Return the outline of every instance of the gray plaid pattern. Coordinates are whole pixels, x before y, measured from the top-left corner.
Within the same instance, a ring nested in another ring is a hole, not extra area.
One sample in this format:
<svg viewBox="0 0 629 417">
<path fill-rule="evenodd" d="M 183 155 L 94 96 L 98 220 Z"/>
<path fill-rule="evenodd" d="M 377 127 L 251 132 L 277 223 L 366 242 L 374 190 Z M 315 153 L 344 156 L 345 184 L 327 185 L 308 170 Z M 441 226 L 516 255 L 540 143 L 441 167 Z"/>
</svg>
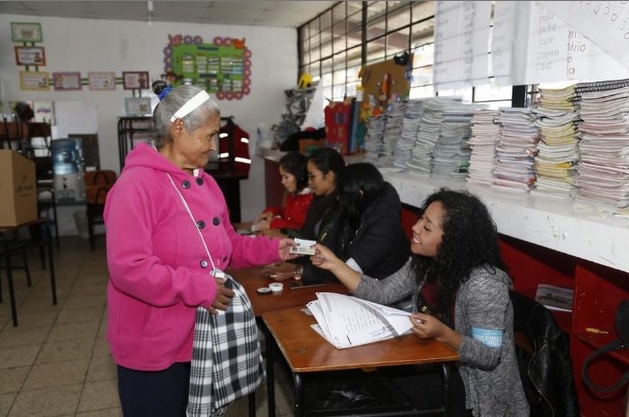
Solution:
<svg viewBox="0 0 629 417">
<path fill-rule="evenodd" d="M 229 275 L 224 285 L 231 287 L 236 293 L 227 311 L 221 312 L 214 317 L 204 308 L 197 309 L 192 358 L 189 400 L 187 411 L 188 417 L 213 417 L 222 414 L 227 404 L 254 391 L 262 382 L 265 376 L 258 338 L 256 321 L 251 304 L 243 288 Z"/>
</svg>

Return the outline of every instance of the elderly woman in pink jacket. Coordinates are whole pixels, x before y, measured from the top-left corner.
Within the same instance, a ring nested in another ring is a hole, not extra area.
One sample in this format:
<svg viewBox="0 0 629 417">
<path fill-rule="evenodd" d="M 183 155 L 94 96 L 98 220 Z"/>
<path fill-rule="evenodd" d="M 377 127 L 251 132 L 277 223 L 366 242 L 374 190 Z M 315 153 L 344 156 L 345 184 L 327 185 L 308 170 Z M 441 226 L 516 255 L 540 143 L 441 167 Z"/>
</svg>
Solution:
<svg viewBox="0 0 629 417">
<path fill-rule="evenodd" d="M 242 267 L 266 264 L 291 257 L 289 250 L 294 242 L 290 239 L 253 238 L 237 234 L 230 223 L 227 205 L 216 181 L 204 171 L 212 152 L 216 151 L 220 122 L 220 113 L 216 104 L 203 89 L 193 86 L 169 87 L 158 81 L 152 86 L 161 100 L 154 110 L 153 123 L 156 134 L 154 146 L 143 143 L 137 145 L 128 155 L 122 173 L 107 197 L 105 213 L 108 264 L 110 275 L 107 312 L 107 340 L 118 370 L 118 387 L 124 416 L 185 416 L 188 398 L 195 318 L 199 310 L 209 316 L 220 314 L 229 309 L 234 293 L 231 285 L 224 284 L 224 270 L 227 266 Z"/>
</svg>

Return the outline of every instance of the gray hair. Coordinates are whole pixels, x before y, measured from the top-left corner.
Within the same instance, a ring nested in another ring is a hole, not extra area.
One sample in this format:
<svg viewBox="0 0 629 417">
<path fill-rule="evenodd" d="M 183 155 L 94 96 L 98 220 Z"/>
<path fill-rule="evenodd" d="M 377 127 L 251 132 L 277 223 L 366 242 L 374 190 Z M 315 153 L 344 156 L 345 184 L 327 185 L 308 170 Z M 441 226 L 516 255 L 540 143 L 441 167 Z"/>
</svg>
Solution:
<svg viewBox="0 0 629 417">
<path fill-rule="evenodd" d="M 171 118 L 181 107 L 202 90 L 199 86 L 182 85 L 171 90 L 168 94 L 155 108 L 153 114 L 153 129 L 155 133 L 155 147 L 160 148 L 173 140 L 170 134 Z M 187 131 L 191 132 L 199 128 L 206 122 L 208 117 L 212 115 L 220 115 L 220 110 L 216 102 L 211 99 L 209 99 L 202 104 L 183 118 L 184 125 Z"/>
</svg>

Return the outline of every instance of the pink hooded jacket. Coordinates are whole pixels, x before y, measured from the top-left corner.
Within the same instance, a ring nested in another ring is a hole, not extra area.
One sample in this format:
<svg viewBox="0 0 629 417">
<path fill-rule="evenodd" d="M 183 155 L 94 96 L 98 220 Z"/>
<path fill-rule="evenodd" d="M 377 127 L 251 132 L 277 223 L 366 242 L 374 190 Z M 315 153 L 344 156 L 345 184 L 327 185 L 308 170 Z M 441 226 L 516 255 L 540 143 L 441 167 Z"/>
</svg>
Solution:
<svg viewBox="0 0 629 417">
<path fill-rule="evenodd" d="M 227 266 L 242 267 L 269 263 L 279 260 L 279 240 L 262 237 L 253 238 L 236 234 L 229 220 L 228 211 L 222 192 L 213 178 L 203 171 L 198 177 L 193 177 L 171 163 L 149 145 L 143 143 L 136 146 L 128 155 L 124 169 L 107 197 L 104 215 L 106 227 L 107 255 L 110 278 L 108 289 L 108 319 L 107 338 L 114 360 L 117 364 L 131 369 L 152 371 L 165 369 L 176 362 L 188 362 L 191 358 L 196 306 L 210 307 L 216 295 L 215 281 L 210 275 L 212 264 L 207 255 L 197 229 L 202 233 L 215 266 L 224 270 Z M 194 217 L 194 223 L 169 178 L 168 173 L 186 201 Z"/>
</svg>

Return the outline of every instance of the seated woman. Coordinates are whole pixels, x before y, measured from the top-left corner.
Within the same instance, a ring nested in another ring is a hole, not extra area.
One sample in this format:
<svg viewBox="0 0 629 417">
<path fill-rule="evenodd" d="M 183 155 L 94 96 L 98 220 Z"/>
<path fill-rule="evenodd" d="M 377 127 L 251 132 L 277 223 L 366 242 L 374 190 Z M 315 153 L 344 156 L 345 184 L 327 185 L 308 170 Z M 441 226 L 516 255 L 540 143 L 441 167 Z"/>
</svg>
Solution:
<svg viewBox="0 0 629 417">
<path fill-rule="evenodd" d="M 411 257 L 403 267 L 384 280 L 378 280 L 356 271 L 323 245 L 316 244 L 317 253 L 310 258 L 313 264 L 334 274 L 355 296 L 382 304 L 391 304 L 412 294 L 415 311 L 411 316 L 414 334 L 421 339 L 434 338 L 446 344 L 459 354 L 458 371 L 452 374 L 465 388 L 451 399 L 465 406 L 465 415 L 490 416 L 529 416 L 529 408 L 520 379 L 515 350 L 513 331 L 513 309 L 509 294 L 511 282 L 500 254 L 496 227 L 485 205 L 476 197 L 468 193 L 441 189 L 429 196 L 422 206 L 422 215 L 412 229 Z"/>
<path fill-rule="evenodd" d="M 308 187 L 312 190 L 314 196 L 307 212 L 304 225 L 296 234 L 288 235 L 310 240 L 323 241 L 327 236 L 328 242 L 332 236 L 336 236 L 336 232 L 339 222 L 339 213 L 337 193 L 337 183 L 346 168 L 344 159 L 337 151 L 330 148 L 320 148 L 311 154 L 307 162 Z M 293 277 L 299 270 L 296 263 L 279 262 L 265 267 L 265 274 L 275 279 L 283 280 Z M 308 258 L 299 258 L 294 261 L 299 264 L 309 262 Z"/>
<path fill-rule="evenodd" d="M 307 212 L 304 225 L 297 234 L 297 237 L 312 240 L 318 240 L 328 234 L 331 222 L 337 207 L 337 187 L 338 179 L 342 176 L 345 169 L 345 162 L 342 156 L 337 151 L 330 148 L 320 148 L 312 153 L 308 159 L 307 166 L 308 187 L 312 190 L 314 197 Z"/>
<path fill-rule="evenodd" d="M 306 219 L 306 214 L 313 198 L 311 190 L 307 187 L 308 183 L 308 179 L 306 167 L 307 160 L 306 156 L 298 152 L 288 152 L 279 160 L 279 170 L 282 184 L 286 190 L 286 194 L 284 202 L 284 207 L 267 207 L 254 223 L 253 230 L 258 231 L 272 229 L 297 230 L 302 228 Z"/>
<path fill-rule="evenodd" d="M 327 235 L 319 237 L 318 241 L 332 250 L 354 270 L 379 279 L 387 277 L 402 267 L 410 255 L 409 244 L 401 223 L 401 204 L 397 191 L 385 181 L 378 169 L 370 163 L 355 163 L 347 166 L 340 179 L 338 189 L 338 214 L 330 220 L 331 226 Z M 317 282 L 334 280 L 334 276 L 313 266 L 308 258 L 301 258 L 293 271 L 280 273 L 271 277 L 277 280 L 288 279 L 294 275 L 301 276 L 308 282 Z"/>
</svg>

